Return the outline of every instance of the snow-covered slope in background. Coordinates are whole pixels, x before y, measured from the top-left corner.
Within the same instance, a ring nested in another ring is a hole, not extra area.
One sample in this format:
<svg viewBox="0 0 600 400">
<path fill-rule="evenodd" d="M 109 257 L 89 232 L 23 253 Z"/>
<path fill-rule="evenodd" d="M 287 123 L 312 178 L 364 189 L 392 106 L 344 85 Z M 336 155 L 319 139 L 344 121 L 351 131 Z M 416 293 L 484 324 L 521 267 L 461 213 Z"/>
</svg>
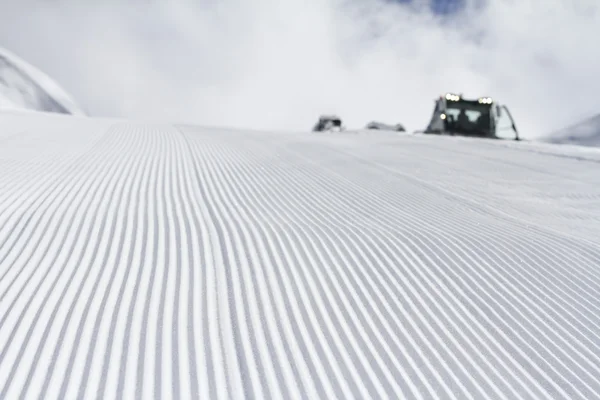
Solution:
<svg viewBox="0 0 600 400">
<path fill-rule="evenodd" d="M 568 144 L 588 146 L 600 147 L 600 114 L 598 114 L 581 122 L 555 132 L 543 138 L 542 141 L 551 143 Z"/>
<path fill-rule="evenodd" d="M 19 57 L 5 49 L 0 48 L 0 110 L 28 110 L 61 113 L 75 115 L 85 115 L 84 111 L 80 108 L 69 94 L 48 76 Z"/>
<path fill-rule="evenodd" d="M 264 133 L 46 115 L 5 115 L 0 122 L 0 398 L 202 398 L 262 398 L 487 399 L 548 398 L 596 399 L 600 398 L 600 155 L 599 149 L 415 135 L 361 134 Z"/>
</svg>

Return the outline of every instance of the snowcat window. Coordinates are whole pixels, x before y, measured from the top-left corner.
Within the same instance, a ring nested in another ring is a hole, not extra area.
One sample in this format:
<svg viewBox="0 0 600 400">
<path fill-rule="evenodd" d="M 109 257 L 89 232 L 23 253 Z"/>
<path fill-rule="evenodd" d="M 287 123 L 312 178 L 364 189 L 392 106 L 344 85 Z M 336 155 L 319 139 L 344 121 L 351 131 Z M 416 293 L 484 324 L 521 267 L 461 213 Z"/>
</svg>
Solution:
<svg viewBox="0 0 600 400">
<path fill-rule="evenodd" d="M 492 135 L 490 123 L 491 115 L 491 105 L 487 104 L 482 104 L 477 102 L 467 101 L 448 101 L 446 107 L 446 113 L 448 117 L 448 122 L 452 129 L 463 132 L 473 134 L 477 132 L 486 136 Z"/>
<path fill-rule="evenodd" d="M 491 107 L 487 105 L 476 104 L 464 102 L 448 102 L 447 105 L 446 113 L 448 116 L 452 116 L 455 121 L 457 120 L 461 110 L 464 110 L 466 115 L 471 123 L 476 123 L 479 118 L 483 115 L 485 117 L 489 117 Z"/>
</svg>

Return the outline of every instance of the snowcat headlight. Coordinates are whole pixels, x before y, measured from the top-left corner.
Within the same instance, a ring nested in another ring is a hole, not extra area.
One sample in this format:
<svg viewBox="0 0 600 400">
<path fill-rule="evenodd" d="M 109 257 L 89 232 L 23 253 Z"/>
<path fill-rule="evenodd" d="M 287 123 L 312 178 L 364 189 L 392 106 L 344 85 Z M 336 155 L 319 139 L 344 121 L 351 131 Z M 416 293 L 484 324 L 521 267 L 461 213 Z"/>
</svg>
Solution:
<svg viewBox="0 0 600 400">
<path fill-rule="evenodd" d="M 492 104 L 493 101 L 492 98 L 488 97 L 482 97 L 484 98 L 479 98 L 478 102 L 482 104 Z"/>
<path fill-rule="evenodd" d="M 442 113 L 440 116 L 441 119 L 444 120 L 446 119 L 446 114 Z"/>
<path fill-rule="evenodd" d="M 447 93 L 446 95 L 446 99 L 450 101 L 456 101 L 460 100 L 460 96 L 451 93 Z"/>
</svg>

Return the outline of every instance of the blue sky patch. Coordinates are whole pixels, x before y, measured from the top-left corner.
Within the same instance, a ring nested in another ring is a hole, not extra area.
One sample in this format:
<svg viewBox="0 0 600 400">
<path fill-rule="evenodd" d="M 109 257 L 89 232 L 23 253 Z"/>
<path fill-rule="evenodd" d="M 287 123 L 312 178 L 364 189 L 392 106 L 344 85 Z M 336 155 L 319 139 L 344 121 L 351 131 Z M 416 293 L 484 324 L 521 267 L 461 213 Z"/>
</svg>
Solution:
<svg viewBox="0 0 600 400">
<path fill-rule="evenodd" d="M 435 13 L 441 15 L 446 15 L 455 13 L 461 10 L 465 5 L 465 0 L 432 0 L 430 3 L 430 9 Z M 392 0 L 401 4 L 412 4 L 416 0 Z"/>
</svg>

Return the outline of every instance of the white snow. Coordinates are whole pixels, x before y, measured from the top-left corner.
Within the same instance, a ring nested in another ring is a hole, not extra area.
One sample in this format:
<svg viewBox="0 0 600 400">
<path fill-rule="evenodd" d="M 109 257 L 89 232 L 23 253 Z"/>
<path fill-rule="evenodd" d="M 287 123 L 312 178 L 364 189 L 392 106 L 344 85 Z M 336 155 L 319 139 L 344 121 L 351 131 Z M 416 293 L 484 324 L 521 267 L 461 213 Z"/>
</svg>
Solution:
<svg viewBox="0 0 600 400">
<path fill-rule="evenodd" d="M 76 115 L 85 115 L 85 113 L 69 94 L 52 79 L 47 75 L 21 58 L 6 49 L 0 47 L 0 111 L 15 110 L 53 112 Z"/>
<path fill-rule="evenodd" d="M 560 144 L 569 144 L 587 146 L 600 147 L 600 114 L 594 116 L 572 125 L 552 133 L 542 138 L 542 141 Z"/>
<path fill-rule="evenodd" d="M 600 398 L 600 149 L 546 144 L 358 131 L 354 134 L 271 133 L 42 114 L 4 114 L 0 119 L 0 375 L 0 398 L 156 398 L 394 398 L 439 399 Z"/>
</svg>

